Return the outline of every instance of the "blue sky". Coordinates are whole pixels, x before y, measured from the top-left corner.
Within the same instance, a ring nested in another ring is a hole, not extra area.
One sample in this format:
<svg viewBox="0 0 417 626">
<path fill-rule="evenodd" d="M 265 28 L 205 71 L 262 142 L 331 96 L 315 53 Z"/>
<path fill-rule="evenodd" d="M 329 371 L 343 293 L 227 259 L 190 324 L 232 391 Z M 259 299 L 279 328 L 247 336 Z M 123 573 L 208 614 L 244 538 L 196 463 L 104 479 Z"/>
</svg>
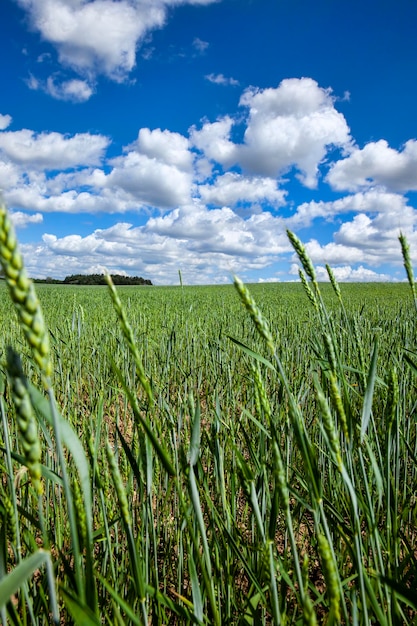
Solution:
<svg viewBox="0 0 417 626">
<path fill-rule="evenodd" d="M 177 284 L 179 269 L 186 284 L 226 283 L 233 272 L 250 282 L 298 280 L 298 266 L 285 232 L 288 227 L 305 243 L 322 279 L 328 262 L 340 281 L 404 280 L 398 233 L 406 233 L 417 262 L 417 4 L 412 0 L 109 0 L 2 0 L 0 11 L 1 94 L 0 99 L 0 188 L 11 212 L 30 276 L 40 277 L 108 271 L 142 276 L 157 284 Z"/>
</svg>

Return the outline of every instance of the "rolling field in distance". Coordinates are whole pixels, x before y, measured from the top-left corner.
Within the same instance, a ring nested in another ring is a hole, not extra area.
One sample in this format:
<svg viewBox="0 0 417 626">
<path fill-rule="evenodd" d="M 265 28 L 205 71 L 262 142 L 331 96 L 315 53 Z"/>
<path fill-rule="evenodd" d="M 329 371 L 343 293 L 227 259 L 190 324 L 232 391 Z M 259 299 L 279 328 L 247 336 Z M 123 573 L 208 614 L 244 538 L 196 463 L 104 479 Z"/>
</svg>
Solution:
<svg viewBox="0 0 417 626">
<path fill-rule="evenodd" d="M 46 384 L 26 342 L 5 284 L 0 284 L 1 415 L 0 591 L 2 623 L 151 624 L 413 624 L 416 619 L 417 436 L 416 431 L 417 316 L 409 284 L 309 284 L 309 294 L 300 283 L 185 287 L 120 287 L 112 294 L 107 287 L 35 285 L 50 338 L 52 374 Z M 30 412 L 39 452 L 31 457 Z"/>
</svg>

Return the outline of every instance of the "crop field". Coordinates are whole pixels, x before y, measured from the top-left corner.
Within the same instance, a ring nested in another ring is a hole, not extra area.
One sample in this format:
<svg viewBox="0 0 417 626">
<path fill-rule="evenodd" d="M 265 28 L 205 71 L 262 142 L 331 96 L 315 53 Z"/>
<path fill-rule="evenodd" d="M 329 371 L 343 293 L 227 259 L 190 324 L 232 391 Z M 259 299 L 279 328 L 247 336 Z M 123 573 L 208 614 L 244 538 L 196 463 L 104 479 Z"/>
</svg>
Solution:
<svg viewBox="0 0 417 626">
<path fill-rule="evenodd" d="M 415 624 L 417 617 L 417 312 L 409 284 L 319 284 L 303 275 L 305 283 L 221 286 L 207 287 L 111 287 L 36 286 L 36 294 L 19 295 L 19 288 L 28 289 L 25 279 L 9 277 L 10 291 L 0 282 L 0 449 L 0 603 L 2 624 L 324 624 Z M 308 276 L 311 268 L 300 255 Z"/>
</svg>

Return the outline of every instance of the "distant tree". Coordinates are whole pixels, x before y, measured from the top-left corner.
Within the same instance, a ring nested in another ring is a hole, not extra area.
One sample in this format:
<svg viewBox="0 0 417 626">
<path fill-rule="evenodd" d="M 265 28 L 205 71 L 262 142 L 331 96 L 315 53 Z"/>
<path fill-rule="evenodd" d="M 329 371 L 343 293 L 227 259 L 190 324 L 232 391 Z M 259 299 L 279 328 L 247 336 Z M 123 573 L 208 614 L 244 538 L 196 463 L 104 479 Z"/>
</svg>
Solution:
<svg viewBox="0 0 417 626">
<path fill-rule="evenodd" d="M 102 285 L 106 284 L 104 274 L 90 274 L 86 275 L 78 274 L 68 276 L 61 282 L 64 284 L 91 285 Z M 115 285 L 147 285 L 151 286 L 152 282 L 148 279 L 136 276 L 132 277 L 115 274 L 112 274 L 111 277 Z"/>
<path fill-rule="evenodd" d="M 59 280 L 60 279 L 55 279 L 51 277 L 48 277 L 44 279 L 33 279 L 34 284 L 35 283 L 48 284 L 62 284 L 63 281 Z"/>
<path fill-rule="evenodd" d="M 85 275 L 81 274 L 68 275 L 62 280 L 55 279 L 48 277 L 45 279 L 34 279 L 34 282 L 38 283 L 57 284 L 90 285 L 105 285 L 106 283 L 105 278 L 103 274 L 89 274 Z M 111 277 L 115 285 L 146 285 L 151 286 L 152 284 L 151 280 L 136 276 L 127 276 L 116 274 L 112 274 Z"/>
</svg>

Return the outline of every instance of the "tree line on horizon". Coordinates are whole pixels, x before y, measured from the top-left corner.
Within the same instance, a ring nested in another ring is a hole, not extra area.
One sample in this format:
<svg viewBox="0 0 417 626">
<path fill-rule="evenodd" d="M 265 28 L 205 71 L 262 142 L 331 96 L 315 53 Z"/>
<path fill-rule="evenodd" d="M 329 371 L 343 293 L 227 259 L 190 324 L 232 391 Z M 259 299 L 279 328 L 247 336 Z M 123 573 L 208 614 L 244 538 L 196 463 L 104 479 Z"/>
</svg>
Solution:
<svg viewBox="0 0 417 626">
<path fill-rule="evenodd" d="M 34 279 L 34 283 L 60 284 L 83 285 L 105 285 L 106 283 L 104 274 L 73 274 L 66 277 L 62 280 L 49 277 L 45 279 Z M 132 285 L 151 286 L 152 284 L 151 280 L 136 276 L 128 276 L 117 274 L 111 274 L 111 279 L 115 285 Z"/>
</svg>

